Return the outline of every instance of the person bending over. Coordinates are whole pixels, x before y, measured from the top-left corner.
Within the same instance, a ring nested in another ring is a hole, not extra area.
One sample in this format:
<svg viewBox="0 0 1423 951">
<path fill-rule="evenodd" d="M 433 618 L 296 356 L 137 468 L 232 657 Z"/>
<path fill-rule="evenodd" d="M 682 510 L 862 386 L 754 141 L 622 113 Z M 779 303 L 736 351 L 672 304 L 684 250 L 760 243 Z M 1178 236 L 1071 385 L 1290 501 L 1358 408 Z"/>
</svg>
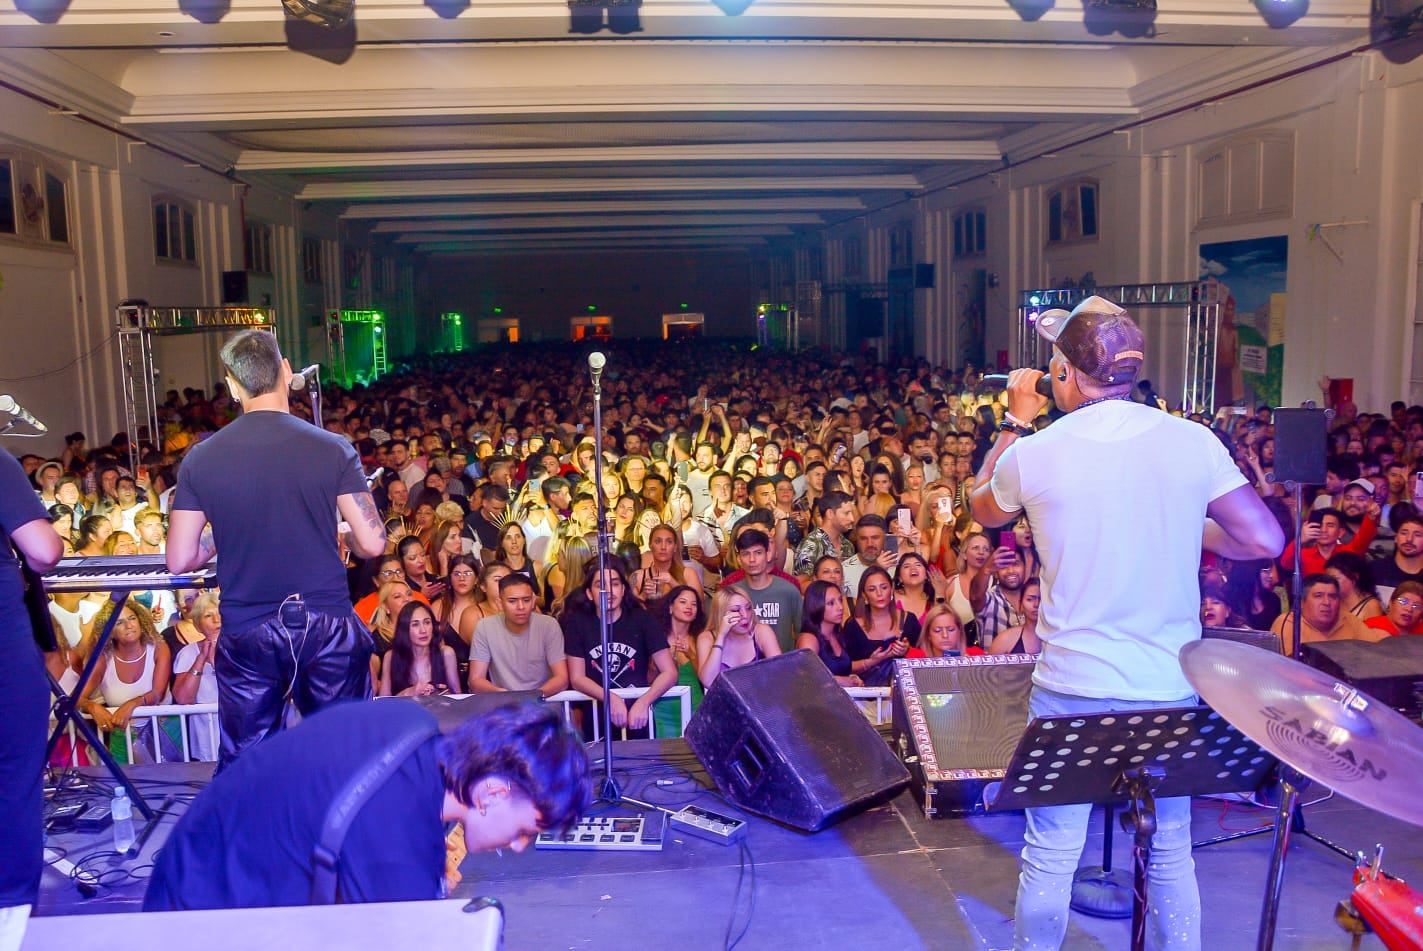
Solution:
<svg viewBox="0 0 1423 951">
<path fill-rule="evenodd" d="M 462 823 L 466 847 L 472 852 L 509 848 L 521 852 L 539 832 L 569 827 L 588 806 L 591 792 L 588 763 L 580 742 L 564 728 L 555 709 L 529 703 L 501 707 L 468 720 L 441 737 L 432 714 L 412 702 L 385 700 L 335 704 L 248 751 L 201 792 L 178 822 L 156 862 L 143 905 L 146 911 L 305 905 L 330 900 L 314 888 L 318 864 L 315 853 L 332 806 L 376 759 L 408 741 L 414 748 L 359 802 L 341 843 L 335 849 L 335 901 L 351 903 L 434 899 L 440 897 L 445 863 L 444 822 Z"/>
</svg>

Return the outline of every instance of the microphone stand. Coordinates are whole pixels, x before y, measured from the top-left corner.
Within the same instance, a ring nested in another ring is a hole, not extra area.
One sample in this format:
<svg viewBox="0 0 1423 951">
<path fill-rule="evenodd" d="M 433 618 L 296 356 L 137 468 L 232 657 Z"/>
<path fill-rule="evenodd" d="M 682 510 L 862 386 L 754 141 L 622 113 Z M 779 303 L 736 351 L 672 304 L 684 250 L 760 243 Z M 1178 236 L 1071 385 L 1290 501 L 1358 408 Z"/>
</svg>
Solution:
<svg viewBox="0 0 1423 951">
<path fill-rule="evenodd" d="M 602 707 L 603 751 L 604 775 L 598 797 L 599 802 L 620 803 L 623 798 L 614 775 L 612 735 L 611 704 L 613 686 L 609 674 L 609 606 L 607 561 L 608 557 L 607 508 L 602 487 L 603 457 L 601 414 L 601 366 L 592 370 L 595 456 L 594 464 L 597 535 L 598 583 L 599 595 L 598 614 L 605 697 Z"/>
</svg>

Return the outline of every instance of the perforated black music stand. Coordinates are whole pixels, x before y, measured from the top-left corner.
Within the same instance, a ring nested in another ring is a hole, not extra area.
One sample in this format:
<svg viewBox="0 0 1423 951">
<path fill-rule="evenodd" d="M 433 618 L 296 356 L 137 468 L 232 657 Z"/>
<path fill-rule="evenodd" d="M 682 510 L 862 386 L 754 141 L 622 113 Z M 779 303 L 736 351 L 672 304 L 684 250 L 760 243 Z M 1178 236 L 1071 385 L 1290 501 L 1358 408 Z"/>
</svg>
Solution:
<svg viewBox="0 0 1423 951">
<path fill-rule="evenodd" d="M 1187 707 L 1036 718 L 1030 722 L 1017 747 L 1001 785 L 985 805 L 993 811 L 1088 803 L 1130 803 L 1121 818 L 1123 828 L 1134 835 L 1133 860 L 1134 893 L 1131 948 L 1136 951 L 1144 948 L 1147 901 L 1147 871 L 1152 837 L 1156 829 L 1155 799 L 1254 790 L 1265 778 L 1276 760 L 1205 705 Z"/>
</svg>

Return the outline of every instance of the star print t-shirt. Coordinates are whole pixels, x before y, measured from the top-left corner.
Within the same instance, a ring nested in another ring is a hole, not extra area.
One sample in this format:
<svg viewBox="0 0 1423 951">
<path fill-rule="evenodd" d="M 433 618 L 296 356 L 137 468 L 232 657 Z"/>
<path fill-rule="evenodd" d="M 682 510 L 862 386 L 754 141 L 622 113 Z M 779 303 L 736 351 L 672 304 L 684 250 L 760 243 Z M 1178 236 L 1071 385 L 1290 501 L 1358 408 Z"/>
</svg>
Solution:
<svg viewBox="0 0 1423 951">
<path fill-rule="evenodd" d="M 588 677 L 603 686 L 618 688 L 647 686 L 650 681 L 651 658 L 655 653 L 668 647 L 667 638 L 651 615 L 641 609 L 625 610 L 609 627 L 609 656 L 606 664 L 602 654 L 598 616 L 592 612 L 580 612 L 566 616 L 563 622 L 567 655 L 584 659 Z"/>
</svg>

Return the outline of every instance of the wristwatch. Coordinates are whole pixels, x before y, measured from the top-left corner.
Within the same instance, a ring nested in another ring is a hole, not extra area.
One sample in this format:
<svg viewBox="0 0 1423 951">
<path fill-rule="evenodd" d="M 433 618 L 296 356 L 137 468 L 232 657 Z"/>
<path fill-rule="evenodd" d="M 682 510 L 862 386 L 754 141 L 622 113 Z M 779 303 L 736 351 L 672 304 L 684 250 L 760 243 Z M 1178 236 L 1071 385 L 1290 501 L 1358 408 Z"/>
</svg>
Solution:
<svg viewBox="0 0 1423 951">
<path fill-rule="evenodd" d="M 1032 436 L 1036 431 L 1029 427 L 1020 425 L 1005 418 L 998 426 L 999 432 L 1006 432 L 1014 434 L 1020 437 Z"/>
</svg>

